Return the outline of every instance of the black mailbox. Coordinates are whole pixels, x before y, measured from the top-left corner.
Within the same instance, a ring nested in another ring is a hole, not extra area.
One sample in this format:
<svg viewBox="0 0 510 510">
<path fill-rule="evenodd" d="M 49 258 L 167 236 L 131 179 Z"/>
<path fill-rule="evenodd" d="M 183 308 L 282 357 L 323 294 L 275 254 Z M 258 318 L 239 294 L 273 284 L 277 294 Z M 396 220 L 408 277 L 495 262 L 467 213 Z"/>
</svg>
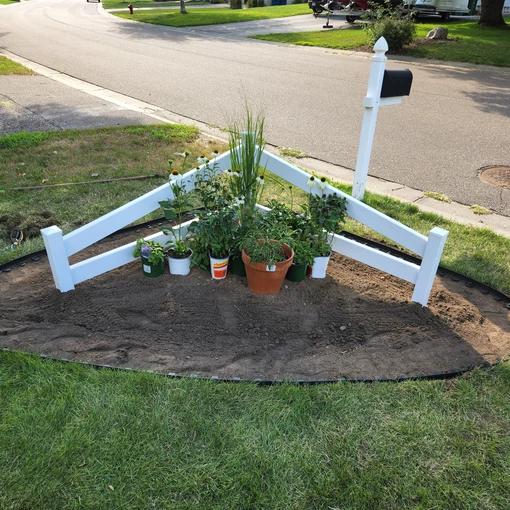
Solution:
<svg viewBox="0 0 510 510">
<path fill-rule="evenodd" d="M 411 71 L 407 69 L 402 70 L 385 70 L 383 80 L 380 97 L 383 98 L 392 97 L 409 96 L 413 77 Z"/>
</svg>

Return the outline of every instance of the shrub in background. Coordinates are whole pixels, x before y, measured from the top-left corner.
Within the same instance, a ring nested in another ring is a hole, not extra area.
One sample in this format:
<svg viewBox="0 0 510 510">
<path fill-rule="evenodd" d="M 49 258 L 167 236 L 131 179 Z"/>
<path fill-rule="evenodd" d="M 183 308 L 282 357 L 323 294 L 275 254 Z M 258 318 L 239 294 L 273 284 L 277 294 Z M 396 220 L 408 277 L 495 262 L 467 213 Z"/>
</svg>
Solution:
<svg viewBox="0 0 510 510">
<path fill-rule="evenodd" d="M 242 9 L 242 0 L 230 0 L 230 8 L 233 9 Z"/>
<path fill-rule="evenodd" d="M 404 46 L 412 43 L 416 32 L 416 28 L 414 22 L 414 13 L 400 5 L 393 7 L 390 1 L 388 0 L 382 4 L 378 4 L 370 3 L 370 9 L 362 18 L 370 23 L 364 24 L 363 29 L 367 32 L 369 44 L 374 44 L 380 37 L 384 37 L 387 41 L 390 52 L 400 51 Z"/>
</svg>

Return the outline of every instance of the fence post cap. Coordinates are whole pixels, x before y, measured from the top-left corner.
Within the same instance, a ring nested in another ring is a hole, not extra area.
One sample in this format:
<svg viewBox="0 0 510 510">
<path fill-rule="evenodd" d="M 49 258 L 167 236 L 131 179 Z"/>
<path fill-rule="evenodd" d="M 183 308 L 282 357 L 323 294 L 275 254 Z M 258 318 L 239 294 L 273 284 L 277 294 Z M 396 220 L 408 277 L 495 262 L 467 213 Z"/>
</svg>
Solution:
<svg viewBox="0 0 510 510">
<path fill-rule="evenodd" d="M 58 233 L 62 234 L 62 230 L 58 227 L 54 225 L 52 226 L 51 226 L 41 229 L 41 233 L 47 236 L 52 235 L 58 234 Z"/>
<path fill-rule="evenodd" d="M 380 37 L 375 44 L 373 48 L 376 53 L 385 53 L 389 50 L 388 44 L 385 38 L 384 37 Z"/>
</svg>

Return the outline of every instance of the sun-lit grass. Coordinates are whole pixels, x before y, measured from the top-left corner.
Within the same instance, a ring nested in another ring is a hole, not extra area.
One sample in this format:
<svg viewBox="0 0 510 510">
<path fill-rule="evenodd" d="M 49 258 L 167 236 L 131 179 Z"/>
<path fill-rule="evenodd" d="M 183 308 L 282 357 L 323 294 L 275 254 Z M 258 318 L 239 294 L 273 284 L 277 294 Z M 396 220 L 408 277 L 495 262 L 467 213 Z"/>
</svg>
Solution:
<svg viewBox="0 0 510 510">
<path fill-rule="evenodd" d="M 478 370 L 450 381 L 413 381 L 397 384 L 340 384 L 300 387 L 292 384 L 261 388 L 247 383 L 225 384 L 188 379 L 172 380 L 152 374 L 109 371 L 39 359 L 35 356 L 0 351 L 0 507 L 50 510 L 94 508 L 164 509 L 279 510 L 381 509 L 414 508 L 493 510 L 507 508 L 510 461 L 510 366 L 506 362 L 490 370 Z"/>
<path fill-rule="evenodd" d="M 30 75 L 35 74 L 33 71 L 27 68 L 22 65 L 12 61 L 4 56 L 0 56 L 0 75 Z M 2 106 L 0 103 L 0 108 Z"/>
<path fill-rule="evenodd" d="M 442 24 L 449 30 L 448 41 L 423 46 L 417 45 L 410 48 L 405 54 L 415 57 L 479 64 L 510 67 L 510 26 L 500 28 L 480 27 L 476 21 L 452 21 Z M 436 27 L 438 23 L 417 23 L 417 37 L 424 38 L 430 30 Z M 510 23 L 510 18 L 505 19 Z"/>
<path fill-rule="evenodd" d="M 131 4 L 135 10 L 137 8 L 166 7 L 170 6 L 175 7 L 180 5 L 180 1 L 173 1 L 161 2 L 142 0 L 102 0 L 104 10 L 105 9 L 109 9 L 126 8 L 127 10 L 129 4 Z M 204 2 L 194 2 L 188 3 L 187 1 L 187 5 L 201 5 L 206 3 Z"/>
<path fill-rule="evenodd" d="M 402 54 L 414 57 L 500 66 L 510 66 L 510 27 L 500 28 L 494 28 L 480 27 L 476 21 L 450 21 L 439 23 L 449 29 L 449 40 L 425 44 L 415 44 L 405 49 Z M 342 50 L 348 50 L 362 47 L 366 51 L 367 37 L 361 28 L 355 28 L 351 30 L 340 30 L 261 35 L 252 36 L 256 39 L 300 45 L 323 47 Z M 424 39 L 428 32 L 439 25 L 436 21 L 417 22 L 417 39 Z M 510 18 L 505 18 L 509 23 Z"/>
<path fill-rule="evenodd" d="M 265 34 L 251 36 L 251 38 L 256 39 L 297 45 L 322 47 L 343 50 L 350 50 L 367 44 L 367 36 L 361 29 L 357 28 L 346 30 L 320 31 L 305 32 Z"/>
<path fill-rule="evenodd" d="M 234 10 L 227 8 L 202 8 L 190 9 L 186 15 L 182 15 L 178 10 L 163 10 L 137 11 L 132 15 L 123 12 L 114 14 L 120 17 L 142 22 L 167 26 L 180 27 L 218 24 L 259 20 L 292 16 L 309 13 L 310 10 L 307 4 L 292 4 L 294 5 L 275 6 L 259 8 L 243 9 Z"/>
<path fill-rule="evenodd" d="M 199 141 L 197 128 L 179 125 L 159 125 L 155 126 L 129 126 L 125 127 L 26 133 L 8 135 L 0 138 L 0 180 L 3 191 L 0 195 L 0 263 L 43 248 L 39 229 L 56 223 L 66 233 L 132 200 L 166 182 L 168 178 L 170 159 L 179 168 L 181 158 L 173 153 L 187 150 L 190 154 L 186 168 L 191 169 L 196 163 L 196 158 L 203 153 L 209 154 L 215 149 L 223 151 L 227 145 Z M 13 228 L 22 228 L 26 240 L 15 251 L 10 249 L 9 235 Z M 94 181 L 153 175 L 160 176 L 143 180 L 100 183 Z M 50 187 L 57 184 L 81 182 L 89 184 Z M 23 190 L 12 190 L 32 186 L 47 186 L 43 189 Z M 159 211 L 143 219 L 162 216 Z"/>
</svg>

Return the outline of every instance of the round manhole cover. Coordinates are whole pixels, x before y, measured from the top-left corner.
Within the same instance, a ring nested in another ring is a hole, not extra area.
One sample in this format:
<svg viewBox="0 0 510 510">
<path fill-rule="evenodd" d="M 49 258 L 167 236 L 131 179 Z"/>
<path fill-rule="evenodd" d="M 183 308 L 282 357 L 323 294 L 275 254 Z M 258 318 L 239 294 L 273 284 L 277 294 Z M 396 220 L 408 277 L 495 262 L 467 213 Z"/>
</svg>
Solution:
<svg viewBox="0 0 510 510">
<path fill-rule="evenodd" d="M 489 167 L 482 170 L 480 175 L 482 180 L 490 184 L 497 186 L 503 187 L 510 188 L 510 166 L 496 166 L 492 167 Z"/>
</svg>

